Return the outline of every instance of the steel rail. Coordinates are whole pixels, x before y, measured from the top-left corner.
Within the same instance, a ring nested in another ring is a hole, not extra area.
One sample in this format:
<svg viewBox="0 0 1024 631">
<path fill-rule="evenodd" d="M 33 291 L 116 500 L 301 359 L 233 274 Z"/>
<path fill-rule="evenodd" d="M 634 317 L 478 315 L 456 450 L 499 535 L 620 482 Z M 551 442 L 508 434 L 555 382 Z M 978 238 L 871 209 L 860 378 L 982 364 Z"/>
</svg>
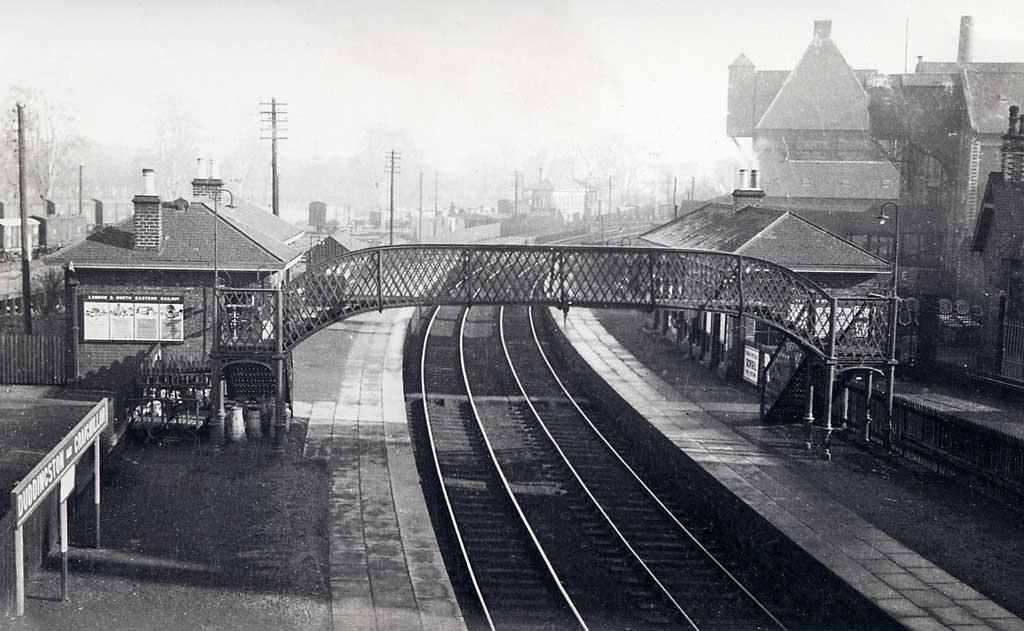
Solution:
<svg viewBox="0 0 1024 631">
<path fill-rule="evenodd" d="M 526 392 L 511 358 L 505 339 L 504 324 L 504 306 L 499 308 L 499 335 L 505 358 L 518 388 L 531 412 L 549 440 L 586 495 L 633 557 L 687 622 L 694 631 L 700 631 L 698 626 L 646 563 L 607 513 L 599 501 L 591 491 L 549 430 Z"/>
<path fill-rule="evenodd" d="M 459 344 L 460 366 L 468 396 L 468 400 L 484 443 L 492 462 L 517 514 L 555 584 L 559 592 L 583 629 L 589 631 L 589 628 L 572 599 L 566 590 L 530 523 L 521 507 L 498 459 L 480 416 L 469 381 L 465 358 L 464 335 L 465 325 L 469 309 L 464 309 L 459 332 Z"/>
<path fill-rule="evenodd" d="M 439 308 L 435 308 L 432 314 L 425 332 L 420 365 L 420 378 L 423 409 L 432 458 L 447 512 L 456 536 L 459 548 L 467 569 L 472 585 L 491 631 L 496 631 L 493 619 L 481 589 L 468 551 L 465 544 L 443 476 L 433 431 L 427 398 L 426 374 L 427 349 L 430 333 L 436 318 Z"/>
<path fill-rule="evenodd" d="M 673 513 L 611 444 L 582 409 L 573 396 L 569 393 L 561 379 L 557 374 L 544 351 L 539 339 L 533 317 L 533 307 L 528 307 L 529 317 L 533 339 L 542 358 L 550 373 L 568 400 L 603 444 L 667 515 L 682 531 L 724 574 L 737 587 L 763 612 L 783 631 L 788 631 L 787 627 L 720 562 L 700 541 Z M 529 400 L 524 391 L 524 396 Z"/>
</svg>

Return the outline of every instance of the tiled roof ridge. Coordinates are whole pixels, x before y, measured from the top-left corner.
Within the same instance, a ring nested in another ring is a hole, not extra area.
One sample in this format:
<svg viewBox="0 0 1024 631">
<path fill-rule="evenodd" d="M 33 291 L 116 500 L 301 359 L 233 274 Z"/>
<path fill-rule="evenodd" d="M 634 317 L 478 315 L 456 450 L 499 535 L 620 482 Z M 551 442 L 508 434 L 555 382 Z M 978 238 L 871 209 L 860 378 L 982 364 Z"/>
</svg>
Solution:
<svg viewBox="0 0 1024 631">
<path fill-rule="evenodd" d="M 800 215 L 798 211 L 786 211 L 786 214 L 806 223 L 815 228 L 831 236 L 845 244 L 873 258 L 886 265 L 891 265 L 889 262 L 826 228 Z"/>
</svg>

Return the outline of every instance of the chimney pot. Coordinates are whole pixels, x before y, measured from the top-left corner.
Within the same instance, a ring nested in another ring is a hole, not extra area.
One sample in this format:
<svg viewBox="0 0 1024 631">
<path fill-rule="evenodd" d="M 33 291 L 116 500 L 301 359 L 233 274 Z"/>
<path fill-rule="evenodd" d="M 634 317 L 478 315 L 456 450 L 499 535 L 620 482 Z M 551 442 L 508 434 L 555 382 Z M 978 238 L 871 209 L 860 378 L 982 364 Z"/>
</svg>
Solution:
<svg viewBox="0 0 1024 631">
<path fill-rule="evenodd" d="M 957 62 L 963 64 L 972 62 L 973 37 L 973 16 L 966 15 L 961 17 Z"/>
<path fill-rule="evenodd" d="M 209 179 L 220 180 L 219 165 L 214 159 L 210 158 L 209 161 Z"/>
<path fill-rule="evenodd" d="M 760 183 L 759 174 L 759 170 L 755 169 L 750 169 L 750 189 L 757 190 L 761 188 Z"/>
<path fill-rule="evenodd" d="M 738 183 L 736 188 L 739 190 L 745 190 L 747 187 L 747 180 L 746 169 L 739 169 L 738 178 Z"/>
<path fill-rule="evenodd" d="M 815 40 L 821 40 L 821 41 L 830 39 L 831 33 L 831 20 L 815 20 L 813 34 Z"/>
<path fill-rule="evenodd" d="M 144 168 L 142 169 L 143 181 L 143 194 L 149 196 L 156 196 L 156 189 L 155 178 L 153 169 Z"/>
<path fill-rule="evenodd" d="M 197 162 L 196 179 L 207 179 L 207 170 L 206 159 L 202 157 L 198 157 Z"/>
</svg>

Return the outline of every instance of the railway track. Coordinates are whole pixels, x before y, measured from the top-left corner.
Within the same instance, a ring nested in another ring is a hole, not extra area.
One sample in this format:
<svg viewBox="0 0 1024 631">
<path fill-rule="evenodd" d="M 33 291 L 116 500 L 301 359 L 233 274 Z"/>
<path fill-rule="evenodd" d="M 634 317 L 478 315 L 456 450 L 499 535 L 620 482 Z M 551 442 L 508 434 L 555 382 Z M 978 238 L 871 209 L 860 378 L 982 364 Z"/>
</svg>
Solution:
<svg viewBox="0 0 1024 631">
<path fill-rule="evenodd" d="M 733 562 L 718 560 L 725 552 L 713 543 L 701 543 L 705 533 L 676 516 L 686 509 L 659 498 L 586 414 L 587 402 L 576 402 L 557 377 L 526 308 L 475 307 L 470 310 L 439 309 L 426 330 L 421 360 L 423 408 L 434 466 L 448 516 L 473 595 L 482 611 L 481 628 L 504 629 L 787 629 L 783 622 L 729 570 Z"/>
</svg>

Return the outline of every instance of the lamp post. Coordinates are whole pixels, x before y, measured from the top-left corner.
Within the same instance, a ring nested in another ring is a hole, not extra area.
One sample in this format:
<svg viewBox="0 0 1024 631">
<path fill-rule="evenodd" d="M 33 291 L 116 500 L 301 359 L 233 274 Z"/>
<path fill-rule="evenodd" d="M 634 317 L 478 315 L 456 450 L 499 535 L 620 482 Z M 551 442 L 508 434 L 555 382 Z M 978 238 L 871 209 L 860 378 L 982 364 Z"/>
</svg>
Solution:
<svg viewBox="0 0 1024 631">
<path fill-rule="evenodd" d="M 891 451 L 893 445 L 894 431 L 893 421 L 895 374 L 896 361 L 896 340 L 898 319 L 899 245 L 899 207 L 895 202 L 887 201 L 880 206 L 878 218 L 880 225 L 884 225 L 887 220 L 892 219 L 894 224 L 894 233 L 892 253 L 893 257 L 893 272 L 889 337 L 889 348 L 887 382 L 887 412 L 886 447 Z M 892 206 L 894 212 L 891 218 L 884 213 L 887 206 Z"/>
<path fill-rule="evenodd" d="M 229 189 L 220 188 L 210 191 L 214 204 L 214 229 L 213 233 L 214 241 L 213 266 L 214 270 L 213 289 L 213 310 L 212 314 L 213 334 L 211 349 L 215 354 L 220 351 L 219 301 L 218 293 L 219 281 L 218 235 L 219 217 L 219 197 L 221 193 L 227 193 L 231 199 L 228 208 L 234 208 L 233 194 Z M 214 444 L 217 449 L 224 438 L 224 422 L 226 417 L 219 357 L 211 357 L 211 382 L 211 387 L 216 407 L 216 421 L 212 423 L 211 433 L 214 437 Z"/>
</svg>

